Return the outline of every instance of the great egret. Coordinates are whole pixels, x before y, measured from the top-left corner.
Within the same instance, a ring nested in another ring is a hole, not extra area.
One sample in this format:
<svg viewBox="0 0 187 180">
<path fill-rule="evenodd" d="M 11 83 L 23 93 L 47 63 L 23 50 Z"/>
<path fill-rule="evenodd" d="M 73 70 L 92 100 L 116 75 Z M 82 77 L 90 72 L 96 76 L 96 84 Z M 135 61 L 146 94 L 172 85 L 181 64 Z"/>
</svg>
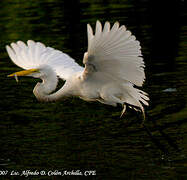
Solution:
<svg viewBox="0 0 187 180">
<path fill-rule="evenodd" d="M 34 94 L 39 101 L 56 101 L 56 100 L 71 96 L 77 96 L 86 101 L 98 101 L 105 104 L 115 106 L 119 103 L 124 107 L 121 114 L 122 116 L 126 110 L 127 105 L 136 110 L 140 110 L 144 113 L 143 105 L 148 105 L 148 99 L 149 101 L 148 94 L 136 87 L 141 87 L 145 79 L 144 68 L 145 67 L 141 52 L 141 47 L 139 41 L 128 31 L 124 25 L 120 26 L 118 22 L 115 22 L 111 29 L 110 26 L 110 22 L 105 22 L 103 30 L 100 21 L 96 22 L 95 34 L 93 34 L 93 30 L 89 24 L 87 25 L 88 45 L 88 50 L 84 55 L 83 62 L 85 67 L 78 65 L 71 57 L 64 53 L 51 47 L 47 47 L 43 44 L 39 42 L 35 42 L 32 40 L 28 40 L 26 44 L 21 41 L 5 46 L 9 56 L 14 63 L 25 70 L 8 75 L 17 79 L 18 76 L 30 76 L 42 79 L 42 83 L 38 82 L 33 91 Z M 52 93 L 56 88 L 58 81 L 58 77 L 66 81 L 63 87 L 56 92 Z"/>
</svg>

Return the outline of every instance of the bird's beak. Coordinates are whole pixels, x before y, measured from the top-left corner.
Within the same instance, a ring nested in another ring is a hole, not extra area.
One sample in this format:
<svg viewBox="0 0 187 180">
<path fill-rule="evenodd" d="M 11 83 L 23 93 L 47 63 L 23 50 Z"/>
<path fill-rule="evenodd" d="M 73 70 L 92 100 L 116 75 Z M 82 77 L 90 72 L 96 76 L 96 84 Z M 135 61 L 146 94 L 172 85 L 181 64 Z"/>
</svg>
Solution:
<svg viewBox="0 0 187 180">
<path fill-rule="evenodd" d="M 8 77 L 15 77 L 15 78 L 18 83 L 18 78 L 16 77 L 21 76 L 25 76 L 36 72 L 40 72 L 39 71 L 38 69 L 28 69 L 30 70 L 25 70 L 13 73 L 7 76 Z"/>
<path fill-rule="evenodd" d="M 13 73 L 7 76 L 9 77 L 20 76 L 25 76 L 36 72 L 40 72 L 39 71 L 38 69 L 28 69 L 30 70 L 25 70 Z"/>
</svg>

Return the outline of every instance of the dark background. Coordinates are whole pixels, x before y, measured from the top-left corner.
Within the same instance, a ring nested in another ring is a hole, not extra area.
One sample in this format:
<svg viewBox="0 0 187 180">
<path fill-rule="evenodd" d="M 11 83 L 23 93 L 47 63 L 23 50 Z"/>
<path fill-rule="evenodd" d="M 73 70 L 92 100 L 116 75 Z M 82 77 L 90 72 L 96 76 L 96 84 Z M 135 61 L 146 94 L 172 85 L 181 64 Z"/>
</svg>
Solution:
<svg viewBox="0 0 187 180">
<path fill-rule="evenodd" d="M 125 0 L 104 0 L 100 1 L 76 0 L 46 0 L 42 1 L 2 0 L 0 4 L 0 169 L 21 171 L 26 170 L 60 170 L 96 170 L 97 176 L 91 178 L 102 179 L 187 179 L 187 172 L 186 163 L 187 157 L 187 124 L 187 108 L 186 104 L 187 96 L 187 80 L 186 69 L 187 65 L 186 36 L 186 21 L 185 2 L 181 0 L 175 1 Z M 153 135 L 162 145 L 156 145 L 140 125 L 142 120 L 141 115 L 129 109 L 123 119 L 119 118 L 121 109 L 112 107 L 98 103 L 89 103 L 76 98 L 54 103 L 39 103 L 31 92 L 38 80 L 30 78 L 21 78 L 18 85 L 14 79 L 8 79 L 7 75 L 21 69 L 10 61 L 5 49 L 5 45 L 20 40 L 26 42 L 29 38 L 38 41 L 67 53 L 82 65 L 82 57 L 87 48 L 87 37 L 86 26 L 89 22 L 94 28 L 97 18 L 103 23 L 108 20 L 113 24 L 116 20 L 128 27 L 141 43 L 146 68 L 145 70 L 147 79 L 142 89 L 150 94 L 150 105 L 146 110 L 146 123 Z M 38 175 L 36 179 L 60 179 L 60 176 L 44 177 Z M 176 150 L 172 143 L 176 144 L 181 151 Z M 79 175 L 74 178 L 80 179 Z"/>
</svg>

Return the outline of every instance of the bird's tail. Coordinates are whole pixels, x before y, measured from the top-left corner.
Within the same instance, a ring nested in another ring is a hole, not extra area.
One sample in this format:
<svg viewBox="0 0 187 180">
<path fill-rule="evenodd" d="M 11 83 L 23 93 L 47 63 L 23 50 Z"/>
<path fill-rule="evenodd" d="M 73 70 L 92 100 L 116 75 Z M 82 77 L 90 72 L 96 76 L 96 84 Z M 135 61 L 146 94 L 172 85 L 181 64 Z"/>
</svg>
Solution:
<svg viewBox="0 0 187 180">
<path fill-rule="evenodd" d="M 125 98 L 121 99 L 125 102 L 123 105 L 123 109 L 121 113 L 121 116 L 119 117 L 122 117 L 126 110 L 126 106 L 127 106 L 137 111 L 141 111 L 143 114 L 144 120 L 145 118 L 145 114 L 143 105 L 144 105 L 148 106 L 149 104 L 148 103 L 149 99 L 148 94 L 141 90 L 136 88 L 131 85 L 129 86 L 125 86 L 125 92 L 123 97 Z"/>
</svg>

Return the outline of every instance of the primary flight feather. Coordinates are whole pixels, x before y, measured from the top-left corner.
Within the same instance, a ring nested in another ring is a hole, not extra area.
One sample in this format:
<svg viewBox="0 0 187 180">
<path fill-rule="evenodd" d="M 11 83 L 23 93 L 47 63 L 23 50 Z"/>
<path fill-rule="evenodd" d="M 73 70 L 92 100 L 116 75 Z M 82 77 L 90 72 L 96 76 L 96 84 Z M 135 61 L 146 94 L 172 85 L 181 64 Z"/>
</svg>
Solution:
<svg viewBox="0 0 187 180">
<path fill-rule="evenodd" d="M 93 30 L 89 24 L 87 25 L 88 43 L 88 50 L 84 55 L 83 62 L 86 67 L 82 67 L 75 62 L 76 61 L 66 54 L 58 50 L 48 47 L 41 43 L 28 40 L 26 44 L 21 41 L 15 43 L 11 43 L 10 46 L 6 46 L 7 51 L 9 56 L 14 63 L 25 70 L 8 75 L 10 76 L 8 77 L 29 76 L 42 79 L 42 82 L 38 82 L 33 91 L 37 99 L 41 101 L 53 101 L 71 96 L 78 96 L 87 101 L 98 101 L 105 104 L 115 106 L 119 103 L 123 106 L 122 115 L 125 111 L 127 105 L 136 110 L 140 110 L 144 113 L 143 105 L 148 105 L 148 101 L 149 99 L 147 93 L 137 88 L 142 86 L 145 79 L 144 67 L 145 67 L 141 52 L 141 47 L 139 41 L 127 30 L 125 26 L 120 26 L 117 21 L 110 29 L 110 23 L 106 22 L 102 30 L 102 24 L 98 21 L 96 23 L 95 34 L 93 34 Z M 51 93 L 56 89 L 58 82 L 58 77 L 66 81 L 63 87 L 54 93 Z"/>
</svg>

